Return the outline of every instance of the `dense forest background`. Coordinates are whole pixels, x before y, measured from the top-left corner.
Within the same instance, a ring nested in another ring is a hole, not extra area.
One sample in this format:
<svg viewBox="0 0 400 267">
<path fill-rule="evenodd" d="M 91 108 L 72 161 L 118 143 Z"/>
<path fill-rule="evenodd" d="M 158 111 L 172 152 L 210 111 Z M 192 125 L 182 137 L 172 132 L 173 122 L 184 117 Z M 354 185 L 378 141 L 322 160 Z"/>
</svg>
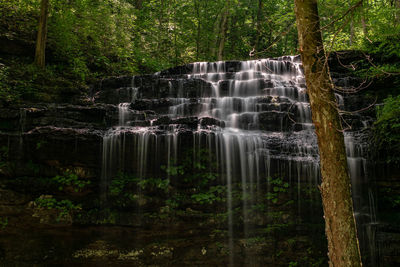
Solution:
<svg viewBox="0 0 400 267">
<path fill-rule="evenodd" d="M 172 215 L 178 214 L 199 216 L 186 208 L 193 204 L 206 207 L 210 213 L 223 214 L 210 208 L 213 202 L 224 201 L 219 195 L 225 194 L 225 187 L 211 181 L 215 177 L 192 175 L 197 179 L 190 180 L 191 174 L 198 171 L 193 162 L 172 165 L 172 176 L 167 168 L 161 168 L 168 176 L 187 177 L 196 189 L 192 191 L 187 190 L 192 184 L 181 186 L 186 192 L 178 199 L 178 187 L 148 174 L 142 185 L 137 178 L 120 173 L 108 189 L 100 172 L 106 169 L 107 150 L 120 135 L 119 131 L 109 131 L 113 125 L 128 126 L 122 114 L 133 114 L 134 109 L 125 105 L 118 106 L 120 88 L 129 89 L 132 97 L 139 90 L 149 96 L 162 75 L 147 75 L 136 77 L 150 82 L 148 86 L 137 89 L 131 76 L 151 73 L 196 61 L 244 60 L 279 57 L 285 55 L 297 55 L 304 49 L 299 45 L 293 0 L 49 0 L 45 68 L 35 63 L 35 48 L 37 41 L 42 0 L 0 0 L 0 131 L 3 143 L 0 149 L 0 175 L 11 189 L 31 195 L 27 198 L 40 210 L 54 210 L 68 216 L 69 223 L 73 223 L 73 212 L 92 211 L 91 216 L 79 218 L 78 223 L 118 224 L 117 217 L 134 207 L 141 213 L 140 197 L 130 194 L 145 189 L 160 196 L 155 209 L 148 203 L 150 215 L 159 214 L 164 226 L 165 213 Z M 318 2 L 324 46 L 328 54 L 327 60 L 338 96 L 348 97 L 349 110 L 339 110 L 341 121 L 349 132 L 354 123 L 359 141 L 366 147 L 365 158 L 372 162 L 376 171 L 376 199 L 381 218 L 397 226 L 400 219 L 400 179 L 399 175 L 400 153 L 400 0 L 322 0 Z M 283 193 L 285 202 L 294 204 L 295 194 L 300 195 L 300 186 L 290 188 L 282 176 L 267 181 L 266 204 L 253 209 L 267 216 L 270 203 L 282 206 L 277 193 Z M 165 127 L 179 120 L 161 120 L 164 107 L 152 107 L 153 102 L 144 100 L 140 112 L 134 114 L 137 125 L 153 125 L 153 121 L 160 121 L 159 127 Z M 0 215 L 0 229 L 13 224 L 14 217 L 6 213 Z M 102 194 L 109 194 L 115 213 L 110 209 L 103 211 Z M 273 221 L 279 231 L 290 233 L 282 225 L 293 219 L 279 214 L 283 221 Z M 182 78 L 172 70 L 165 85 Z M 391 236 L 395 228 L 390 227 L 388 232 L 380 231 L 370 233 L 386 233 L 392 241 L 399 238 Z M 221 220 L 224 232 L 230 216 L 224 215 Z M 368 191 L 369 205 L 374 208 L 373 191 Z M 0 244 L 0 259 L 4 248 L 23 247 Z M 267 104 L 275 103 L 274 94 L 265 98 Z M 20 169 L 16 163 L 22 163 L 20 178 L 12 172 Z M 245 199 L 244 193 L 236 194 L 237 203 Z M 108 101 L 108 96 L 116 96 L 117 101 Z M 296 251 L 311 253 L 300 246 Z M 196 78 L 195 86 L 200 86 L 201 78 Z M 33 244 L 15 239 L 18 244 Z M 292 251 L 294 240 L 287 243 Z M 194 125 L 192 120 L 184 120 L 186 124 Z M 199 167 L 208 171 L 205 163 Z M 306 188 L 310 196 L 315 192 Z M 27 218 L 32 219 L 31 210 Z M 11 171 L 1 171 L 10 167 Z"/>
<path fill-rule="evenodd" d="M 40 0 L 0 0 L 0 98 L 4 101 L 23 99 L 35 99 L 55 101 L 53 92 L 69 94 L 86 87 L 94 79 L 112 75 L 151 73 L 166 68 L 194 61 L 239 60 L 273 57 L 291 54 L 298 54 L 298 46 L 293 1 L 271 0 L 217 0 L 213 1 L 193 0 L 84 0 L 50 1 L 46 55 L 47 66 L 45 70 L 38 71 L 32 63 L 40 10 Z M 319 2 L 320 14 L 324 40 L 327 51 L 355 49 L 377 54 L 389 64 L 372 64 L 363 70 L 379 75 L 385 72 L 394 72 L 399 68 L 398 59 L 400 55 L 400 0 L 341 1 L 325 0 Z"/>
</svg>

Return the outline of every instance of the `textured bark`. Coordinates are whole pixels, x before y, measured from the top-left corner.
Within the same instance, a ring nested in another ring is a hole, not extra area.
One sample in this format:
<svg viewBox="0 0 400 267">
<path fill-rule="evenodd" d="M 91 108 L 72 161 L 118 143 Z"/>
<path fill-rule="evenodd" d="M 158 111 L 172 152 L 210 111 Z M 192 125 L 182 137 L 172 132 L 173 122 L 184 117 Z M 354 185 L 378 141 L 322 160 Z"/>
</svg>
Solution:
<svg viewBox="0 0 400 267">
<path fill-rule="evenodd" d="M 353 211 L 353 205 L 351 195 L 351 185 L 348 170 L 342 129 L 333 91 L 333 86 L 329 73 L 322 40 L 316 0 L 295 0 L 295 8 L 301 54 L 312 112 L 312 118 L 315 125 L 319 149 L 322 180 L 321 190 L 328 243 L 330 266 L 346 267 L 353 266 L 361 266 L 361 260 Z"/>
<path fill-rule="evenodd" d="M 41 1 L 40 14 L 38 32 L 37 37 L 35 55 L 35 64 L 40 67 L 43 68 L 45 67 L 45 53 L 47 34 L 47 24 L 48 14 L 49 4 L 49 0 L 43 0 Z"/>
<path fill-rule="evenodd" d="M 351 14 L 350 23 L 350 29 L 349 44 L 351 46 L 353 45 L 354 35 L 354 21 L 353 14 Z M 351 1 L 348 1 L 348 5 L 351 6 Z"/>
<path fill-rule="evenodd" d="M 364 37 L 368 39 L 369 40 L 368 32 L 368 28 L 367 24 L 368 20 L 367 11 L 368 10 L 367 3 L 366 1 L 363 1 L 362 6 L 362 12 L 361 21 Z"/>
<path fill-rule="evenodd" d="M 196 61 L 200 60 L 199 59 L 200 47 L 200 38 L 201 24 L 200 7 L 200 2 L 197 0 L 194 1 L 194 2 L 196 13 L 197 23 L 197 27 L 196 44 Z"/>
<path fill-rule="evenodd" d="M 258 5 L 257 15 L 256 28 L 257 36 L 256 34 L 256 39 L 254 47 L 256 52 L 260 51 L 259 50 L 259 44 L 261 33 L 262 14 L 263 4 L 262 0 L 259 0 Z"/>
<path fill-rule="evenodd" d="M 139 10 L 142 9 L 143 0 L 136 0 L 135 4 L 135 8 Z"/>
<path fill-rule="evenodd" d="M 220 38 L 218 52 L 217 56 L 218 60 L 223 60 L 223 54 L 225 45 L 226 35 L 228 22 L 229 10 L 230 6 L 230 2 L 231 1 L 227 0 L 226 3 L 222 17 L 220 29 Z"/>
</svg>

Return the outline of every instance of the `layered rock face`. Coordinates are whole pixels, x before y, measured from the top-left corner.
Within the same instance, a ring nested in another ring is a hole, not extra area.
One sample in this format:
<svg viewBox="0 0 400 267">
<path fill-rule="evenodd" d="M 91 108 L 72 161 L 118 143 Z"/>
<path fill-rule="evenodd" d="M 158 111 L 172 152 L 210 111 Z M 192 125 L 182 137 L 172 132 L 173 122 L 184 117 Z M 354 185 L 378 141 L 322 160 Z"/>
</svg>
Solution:
<svg viewBox="0 0 400 267">
<path fill-rule="evenodd" d="M 310 257 L 299 262 L 325 262 L 322 213 L 317 187 L 319 180 L 318 150 L 299 57 L 283 57 L 274 59 L 189 64 L 150 75 L 104 79 L 94 87 L 85 104 L 50 105 L 46 104 L 2 109 L 0 113 L 2 119 L 0 140 L 7 152 L 3 157 L 10 164 L 4 174 L 9 176 L 52 177 L 67 169 L 76 173 L 82 179 L 91 181 L 90 185 L 67 197 L 83 204 L 84 213 L 70 219 L 76 224 L 88 225 L 106 224 L 135 227 L 129 234 L 138 236 L 135 245 L 129 245 L 130 254 L 125 253 L 122 241 L 110 236 L 100 242 L 87 232 L 83 235 L 94 244 L 84 246 L 81 239 L 71 240 L 70 253 L 76 262 L 96 262 L 98 253 L 108 251 L 114 251 L 110 257 L 131 263 L 146 265 L 153 261 L 163 265 L 171 259 L 189 264 L 191 258 L 200 264 L 230 265 L 295 264 L 296 259 Z M 346 147 L 353 185 L 353 195 L 363 243 L 362 248 L 369 262 L 377 259 L 365 226 L 375 222 L 371 201 L 373 194 L 368 179 L 369 168 L 366 160 L 368 127 L 372 120 L 371 114 L 345 113 L 343 116 L 349 129 L 345 134 Z M 26 192 L 33 198 L 49 194 L 65 198 L 69 190 L 54 193 L 52 188 L 37 187 L 32 179 L 6 183 L 9 188 Z M 358 110 L 370 104 L 365 98 L 337 93 L 338 109 Z M 356 85 L 357 81 L 333 74 L 335 85 L 346 88 Z M 155 231 L 162 229 L 170 234 L 173 243 L 156 233 L 144 234 L 146 226 Z M 176 241 L 180 239 L 194 239 L 195 248 Z M 156 248 L 149 238 L 163 240 Z M 210 236 L 208 241 L 201 240 L 202 235 Z M 206 259 L 210 253 L 219 259 Z M 283 253 L 286 258 L 280 261 L 278 256 Z M 33 182 L 33 188 L 23 187 Z M 165 221 L 177 226 L 165 226 Z M 316 249 L 307 255 L 307 249 Z M 185 256 L 173 251 L 180 250 Z"/>
</svg>

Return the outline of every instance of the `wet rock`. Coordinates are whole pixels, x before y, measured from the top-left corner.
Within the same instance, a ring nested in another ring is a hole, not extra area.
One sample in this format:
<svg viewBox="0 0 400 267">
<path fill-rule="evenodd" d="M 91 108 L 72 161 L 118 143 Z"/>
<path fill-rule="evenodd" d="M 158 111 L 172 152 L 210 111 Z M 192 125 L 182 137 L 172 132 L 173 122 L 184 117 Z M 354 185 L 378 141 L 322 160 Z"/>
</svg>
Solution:
<svg viewBox="0 0 400 267">
<path fill-rule="evenodd" d="M 204 117 L 200 119 L 200 125 L 203 126 L 217 126 L 222 128 L 225 127 L 225 122 L 223 121 L 218 120 L 214 118 L 208 117 Z"/>
<path fill-rule="evenodd" d="M 189 74 L 192 72 L 193 66 L 192 64 L 187 64 L 189 65 L 186 65 L 175 67 L 159 72 L 160 75 L 163 76 L 178 75 L 185 74 Z"/>
<path fill-rule="evenodd" d="M 291 122 L 289 118 L 289 114 L 293 116 L 293 114 L 285 112 L 271 111 L 269 112 L 263 112 L 259 113 L 258 118 L 260 124 L 260 128 L 261 130 L 270 131 L 285 131 L 289 130 L 289 125 L 290 127 Z"/>
<path fill-rule="evenodd" d="M 0 189 L 0 204 L 1 206 L 6 205 L 22 205 L 26 204 L 29 200 L 30 199 L 29 196 L 15 192 L 15 191 L 3 189 Z"/>
<path fill-rule="evenodd" d="M 180 118 L 172 121 L 173 124 L 182 124 L 186 125 L 191 128 L 194 129 L 196 129 L 199 121 L 197 117 L 183 117 L 185 118 Z"/>
<path fill-rule="evenodd" d="M 153 120 L 153 125 L 168 125 L 172 123 L 172 119 L 171 121 L 170 117 L 166 116 L 163 116 L 159 118 L 154 121 Z"/>
<path fill-rule="evenodd" d="M 156 112 L 160 112 L 164 111 L 164 113 L 167 109 L 166 108 L 170 107 L 173 103 L 169 100 L 171 99 L 163 98 L 161 99 L 141 99 L 135 100 L 131 103 L 130 108 L 134 110 L 144 111 L 148 111 L 145 113 L 151 113 L 155 114 Z"/>
</svg>

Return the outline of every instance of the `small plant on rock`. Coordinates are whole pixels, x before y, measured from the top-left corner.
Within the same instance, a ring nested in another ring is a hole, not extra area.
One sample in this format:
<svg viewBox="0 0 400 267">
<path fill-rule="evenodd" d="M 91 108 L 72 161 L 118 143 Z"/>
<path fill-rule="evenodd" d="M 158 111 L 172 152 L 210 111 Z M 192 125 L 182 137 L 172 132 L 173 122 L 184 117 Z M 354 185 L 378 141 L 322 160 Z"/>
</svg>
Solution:
<svg viewBox="0 0 400 267">
<path fill-rule="evenodd" d="M 86 186 L 90 184 L 90 181 L 86 181 L 79 178 L 78 175 L 73 172 L 69 170 L 68 170 L 62 175 L 58 175 L 52 178 L 53 181 L 58 185 L 58 189 L 61 191 L 67 188 L 71 189 L 76 193 L 81 192 L 85 187 Z"/>
<path fill-rule="evenodd" d="M 71 201 L 67 199 L 62 200 L 58 200 L 54 198 L 51 196 L 41 196 L 34 201 L 38 208 L 48 210 L 53 210 L 57 211 L 58 215 L 57 216 L 57 221 L 59 221 L 71 215 L 71 213 L 75 212 L 82 209 L 82 208 L 80 204 L 76 205 Z"/>
</svg>

